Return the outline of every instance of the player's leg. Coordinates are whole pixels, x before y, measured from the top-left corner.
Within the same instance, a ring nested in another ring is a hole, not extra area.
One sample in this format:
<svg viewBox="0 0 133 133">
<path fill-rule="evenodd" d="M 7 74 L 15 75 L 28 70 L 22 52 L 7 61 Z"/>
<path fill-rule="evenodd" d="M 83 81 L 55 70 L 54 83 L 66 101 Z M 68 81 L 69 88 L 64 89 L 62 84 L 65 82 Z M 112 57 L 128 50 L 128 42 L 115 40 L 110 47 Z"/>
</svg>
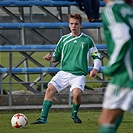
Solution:
<svg viewBox="0 0 133 133">
<path fill-rule="evenodd" d="M 99 10 L 100 6 L 98 5 L 100 5 L 100 1 L 98 0 L 92 0 L 92 7 L 93 17 L 95 21 L 94 22 L 98 21 L 96 22 L 98 22 L 99 18 Z"/>
<path fill-rule="evenodd" d="M 48 88 L 47 87 L 46 91 L 43 103 L 41 113 L 41 117 L 31 124 L 47 124 L 48 122 L 47 121 L 48 113 L 52 105 L 53 97 L 54 95 L 57 91 L 55 87 L 54 88 L 53 84 L 50 84 Z"/>
<path fill-rule="evenodd" d="M 72 119 L 73 119 L 75 123 L 82 123 L 82 122 L 77 115 L 78 113 L 81 102 L 81 98 L 82 92 L 79 88 L 74 88 L 72 94 L 73 92 L 73 99 L 72 112 Z"/>
<path fill-rule="evenodd" d="M 122 120 L 123 116 L 123 111 L 119 109 L 112 109 L 114 110 L 108 109 L 103 109 L 101 114 L 99 118 L 99 125 L 100 125 L 99 129 L 99 133 L 116 133 L 116 131 Z"/>
<path fill-rule="evenodd" d="M 86 80 L 84 75 L 80 76 L 70 75 L 70 81 L 69 81 L 71 86 L 70 90 L 72 93 L 73 99 L 72 114 L 72 118 L 74 121 L 74 123 L 82 123 L 82 122 L 79 118 L 77 114 L 78 114 L 79 109 L 81 102 L 81 96 L 84 90 L 85 82 Z"/>
<path fill-rule="evenodd" d="M 132 90 L 128 88 L 122 88 L 117 85 L 112 84 L 108 84 L 104 97 L 103 108 L 101 115 L 99 118 L 99 125 L 100 123 L 99 133 L 103 133 L 107 132 L 106 129 L 107 131 L 108 129 L 108 133 L 112 133 L 113 131 L 115 133 L 121 122 L 123 118 L 124 111 L 126 111 L 130 109 L 131 108 L 132 98 Z"/>
<path fill-rule="evenodd" d="M 43 118 L 47 118 L 48 117 L 48 113 L 50 108 L 52 105 L 53 97 L 57 91 L 55 87 L 54 88 L 53 84 L 50 84 L 48 88 L 46 90 L 44 99 L 41 113 L 41 117 Z"/>
<path fill-rule="evenodd" d="M 120 116 L 116 119 L 115 124 L 115 125 L 116 131 L 120 125 L 122 121 L 124 116 L 124 112 L 122 112 Z"/>
<path fill-rule="evenodd" d="M 41 118 L 37 119 L 38 120 L 32 123 L 33 124 L 43 124 L 47 123 L 47 119 L 49 110 L 52 105 L 53 99 L 54 94 L 57 92 L 59 92 L 65 88 L 69 85 L 68 82 L 67 78 L 68 78 L 67 74 L 68 73 L 61 71 L 59 72 L 54 76 L 50 82 L 49 81 L 48 88 L 47 87 L 46 91 L 42 107 L 41 116 Z"/>
</svg>

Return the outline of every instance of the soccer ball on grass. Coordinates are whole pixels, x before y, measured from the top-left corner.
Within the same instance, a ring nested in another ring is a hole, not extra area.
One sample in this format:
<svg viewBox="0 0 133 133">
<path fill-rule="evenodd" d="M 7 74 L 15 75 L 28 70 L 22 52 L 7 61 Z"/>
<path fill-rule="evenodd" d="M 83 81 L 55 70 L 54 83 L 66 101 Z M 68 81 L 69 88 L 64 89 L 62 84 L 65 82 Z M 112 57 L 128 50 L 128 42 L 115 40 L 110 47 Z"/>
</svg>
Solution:
<svg viewBox="0 0 133 133">
<path fill-rule="evenodd" d="M 28 120 L 26 116 L 25 115 L 21 113 L 18 113 L 14 115 L 13 116 L 11 120 L 11 124 L 13 128 L 21 128 L 26 127 L 27 123 L 28 125 Z"/>
</svg>

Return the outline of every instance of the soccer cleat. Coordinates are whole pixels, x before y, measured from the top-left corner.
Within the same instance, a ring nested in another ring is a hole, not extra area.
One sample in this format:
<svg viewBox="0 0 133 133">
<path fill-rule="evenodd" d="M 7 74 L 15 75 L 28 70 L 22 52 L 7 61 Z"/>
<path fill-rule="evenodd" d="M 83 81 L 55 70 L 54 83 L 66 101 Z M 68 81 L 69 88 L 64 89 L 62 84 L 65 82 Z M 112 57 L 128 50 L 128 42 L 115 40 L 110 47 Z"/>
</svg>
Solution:
<svg viewBox="0 0 133 133">
<path fill-rule="evenodd" d="M 33 124 L 48 124 L 47 119 L 45 118 L 40 118 L 38 119 L 34 122 L 30 123 Z"/>
<path fill-rule="evenodd" d="M 78 124 L 82 123 L 82 122 L 78 116 L 72 116 L 71 118 L 73 119 L 74 123 L 80 123 Z"/>
</svg>

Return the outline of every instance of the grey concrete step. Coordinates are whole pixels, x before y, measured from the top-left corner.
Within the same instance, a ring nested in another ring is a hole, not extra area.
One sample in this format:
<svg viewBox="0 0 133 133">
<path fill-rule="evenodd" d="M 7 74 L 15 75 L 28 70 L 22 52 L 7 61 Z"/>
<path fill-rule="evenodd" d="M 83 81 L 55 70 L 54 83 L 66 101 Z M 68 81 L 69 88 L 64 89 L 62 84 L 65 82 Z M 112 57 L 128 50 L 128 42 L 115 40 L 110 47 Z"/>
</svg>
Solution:
<svg viewBox="0 0 133 133">
<path fill-rule="evenodd" d="M 0 106 L 0 111 L 9 110 L 39 110 L 43 107 L 39 105 L 31 105 L 29 106 Z M 102 105 L 100 104 L 81 104 L 80 108 L 81 110 L 88 109 L 101 109 Z M 72 106 L 70 105 L 54 105 L 50 108 L 56 110 L 64 110 L 64 109 L 68 110 L 72 108 Z"/>
</svg>

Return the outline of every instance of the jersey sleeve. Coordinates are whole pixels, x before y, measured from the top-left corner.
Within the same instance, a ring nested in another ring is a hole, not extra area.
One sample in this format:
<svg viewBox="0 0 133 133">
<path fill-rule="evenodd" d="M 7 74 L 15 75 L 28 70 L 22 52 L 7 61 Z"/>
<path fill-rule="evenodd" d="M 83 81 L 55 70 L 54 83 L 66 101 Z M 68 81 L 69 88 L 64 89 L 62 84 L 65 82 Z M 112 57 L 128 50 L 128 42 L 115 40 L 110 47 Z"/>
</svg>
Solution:
<svg viewBox="0 0 133 133">
<path fill-rule="evenodd" d="M 91 57 L 92 57 L 94 61 L 94 65 L 93 68 L 97 69 L 98 71 L 101 66 L 101 57 L 99 52 L 94 42 L 92 40 L 91 47 L 89 50 L 89 53 Z"/>
<path fill-rule="evenodd" d="M 53 57 L 55 60 L 57 62 L 61 60 L 61 56 L 62 46 L 62 37 L 57 44 L 56 48 L 53 54 Z"/>
</svg>

